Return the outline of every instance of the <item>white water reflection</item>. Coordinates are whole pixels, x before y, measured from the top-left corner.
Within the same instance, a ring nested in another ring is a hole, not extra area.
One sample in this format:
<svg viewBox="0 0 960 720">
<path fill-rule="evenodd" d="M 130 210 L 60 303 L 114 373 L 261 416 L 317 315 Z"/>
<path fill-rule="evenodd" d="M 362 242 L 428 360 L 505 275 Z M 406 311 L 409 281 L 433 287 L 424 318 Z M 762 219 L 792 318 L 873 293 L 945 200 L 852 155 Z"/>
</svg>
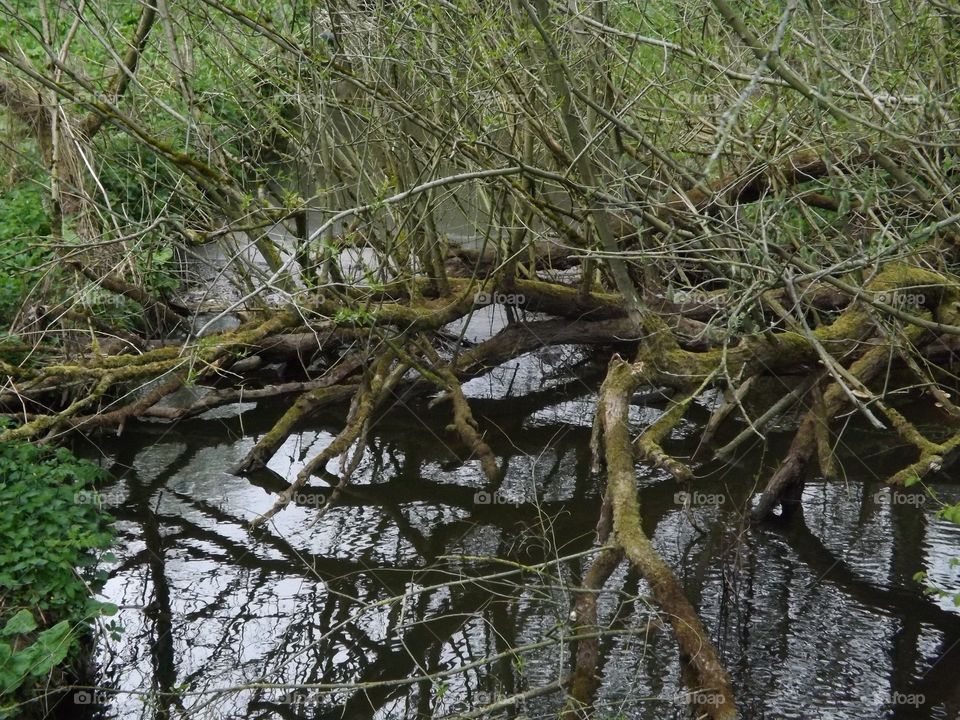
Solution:
<svg viewBox="0 0 960 720">
<path fill-rule="evenodd" d="M 371 429 L 366 458 L 339 502 L 322 516 L 312 501 L 330 491 L 318 479 L 262 533 L 251 536 L 244 523 L 270 507 L 282 483 L 334 437 L 325 429 L 307 429 L 286 440 L 264 477 L 246 479 L 228 471 L 254 444 L 256 436 L 211 442 L 209 434 L 175 431 L 163 436 L 127 434 L 114 450 L 132 468 L 120 478 L 125 500 L 115 507 L 122 544 L 103 595 L 122 606 L 118 619 L 126 630 L 119 641 L 100 638 L 99 683 L 114 691 L 101 717 L 159 719 L 166 712 L 201 718 L 410 717 L 468 709 L 498 697 L 554 681 L 569 668 L 569 601 L 585 560 L 495 583 L 471 583 L 464 580 L 512 566 L 485 561 L 497 557 L 528 565 L 591 546 L 600 502 L 600 481 L 589 474 L 589 399 L 548 397 L 526 420 L 509 415 L 514 396 L 488 379 L 476 396 L 478 415 L 507 470 L 495 488 L 445 429 L 446 409 L 404 411 Z M 667 474 L 638 467 L 641 508 L 655 547 L 678 573 L 730 667 L 744 718 L 908 718 L 916 708 L 894 704 L 911 693 L 925 694 L 925 717 L 956 716 L 955 660 L 943 654 L 960 636 L 956 609 L 921 597 L 909 576 L 925 568 L 933 581 L 956 587 L 957 575 L 949 560 L 960 554 L 960 530 L 932 516 L 936 506 L 909 506 L 875 499 L 883 487 L 860 480 L 808 483 L 802 517 L 788 527 L 746 529 L 743 514 L 757 475 L 738 466 L 697 467 L 693 484 L 681 488 Z M 622 564 L 599 599 L 601 627 L 621 633 L 602 640 L 598 717 L 681 718 L 686 715 L 673 635 L 650 601 L 648 586 Z M 292 697 L 283 689 L 252 689 L 213 695 L 214 689 L 250 683 L 365 682 L 439 672 L 546 638 L 558 642 L 512 659 L 449 676 L 441 693 L 436 683 Z M 521 710 L 530 717 L 552 715 L 563 701 L 555 695 L 528 701 Z M 694 420 L 671 441 L 677 455 L 692 454 L 699 442 Z M 632 406 L 631 424 L 638 428 L 658 417 L 657 407 Z M 676 503 L 678 492 L 695 498 L 723 494 L 722 504 Z M 506 501 L 477 504 L 479 491 L 495 493 Z M 448 588 L 421 592 L 436 581 L 456 579 Z M 953 488 L 941 483 L 935 491 L 948 500 Z M 513 421 L 517 430 L 496 434 Z"/>
</svg>

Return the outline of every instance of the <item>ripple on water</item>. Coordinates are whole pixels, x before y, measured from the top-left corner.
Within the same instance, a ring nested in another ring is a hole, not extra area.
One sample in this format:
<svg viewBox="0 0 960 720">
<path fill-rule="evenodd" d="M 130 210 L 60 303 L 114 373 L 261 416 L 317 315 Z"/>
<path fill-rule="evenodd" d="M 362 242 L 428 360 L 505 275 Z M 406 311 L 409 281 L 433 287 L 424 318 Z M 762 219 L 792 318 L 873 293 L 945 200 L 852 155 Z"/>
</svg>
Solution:
<svg viewBox="0 0 960 720">
<path fill-rule="evenodd" d="M 960 607 L 954 601 L 952 596 L 960 594 L 960 546 L 960 524 L 935 516 L 934 506 L 931 502 L 923 545 L 925 558 L 923 568 L 926 572 L 929 583 L 934 587 L 947 592 L 950 596 L 937 598 L 938 605 L 944 610 L 960 614 Z M 947 504 L 953 504 L 960 501 L 960 488 L 939 483 L 931 488 L 940 501 Z"/>
<path fill-rule="evenodd" d="M 267 467 L 277 473 L 282 477 L 292 481 L 309 460 L 329 445 L 334 439 L 334 435 L 325 431 L 306 431 L 291 434 L 267 463 Z M 339 461 L 335 458 L 327 463 L 326 468 L 333 473 L 337 473 L 339 468 Z"/>
<path fill-rule="evenodd" d="M 157 442 L 149 445 L 137 453 L 132 465 L 135 469 L 137 478 L 144 484 L 152 483 L 178 459 L 185 456 L 189 448 L 185 442 L 172 441 L 166 442 Z M 122 474 L 127 475 L 128 471 Z"/>
<path fill-rule="evenodd" d="M 417 564 L 419 555 L 408 539 L 402 537 L 393 519 L 380 508 L 365 506 L 335 506 L 316 519 L 317 509 L 306 507 L 289 507 L 272 519 L 275 532 L 296 549 L 329 558 L 358 560 L 371 566 L 379 566 L 385 564 Z"/>
<path fill-rule="evenodd" d="M 575 563 L 551 577 L 531 573 L 510 586 L 454 584 L 444 590 L 415 594 L 437 578 L 424 579 L 424 569 L 440 555 L 465 556 L 443 562 L 447 578 L 489 572 L 491 564 L 475 557 L 512 557 L 515 549 L 557 552 L 549 543 L 575 536 L 591 543 L 600 481 L 588 471 L 585 433 L 570 433 L 535 455 L 513 455 L 500 488 L 510 503 L 480 507 L 470 500 L 487 483 L 474 458 L 461 465 L 446 462 L 442 450 L 431 447 L 407 466 L 390 437 L 373 437 L 380 454 L 358 471 L 353 494 L 321 517 L 307 494 L 280 514 L 262 536 L 250 536 L 242 522 L 270 507 L 273 493 L 225 471 L 251 448 L 255 438 L 199 446 L 172 438 L 137 452 L 135 466 L 122 481 L 121 547 L 104 595 L 121 605 L 122 640 L 100 653 L 102 684 L 137 691 L 189 681 L 193 690 L 257 681 L 348 681 L 408 676 L 419 663 L 445 668 L 565 631 Z M 916 676 L 937 665 L 950 632 L 924 624 L 917 631 L 917 650 L 902 648 L 906 618 L 894 617 L 898 595 L 888 593 L 873 605 L 871 590 L 900 582 L 914 556 L 934 580 L 957 583 L 948 559 L 960 554 L 960 528 L 932 517 L 932 506 L 917 515 L 874 495 L 880 487 L 809 482 L 798 527 L 744 531 L 734 511 L 724 507 L 680 509 L 672 498 L 681 488 L 663 471 L 638 475 L 643 510 L 656 548 L 677 571 L 733 673 L 743 717 L 781 719 L 890 717 L 891 680 L 913 663 Z M 648 586 L 623 564 L 616 570 L 599 602 L 602 626 L 643 632 L 605 638 L 597 717 L 662 718 L 686 717 L 673 634 L 652 621 Z M 376 716 L 392 719 L 415 712 L 421 692 L 442 711 L 475 706 L 519 677 L 509 657 L 502 668 L 451 680 L 441 700 L 436 684 L 382 699 Z M 184 702 L 194 717 L 249 717 L 265 690 L 219 696 L 212 707 L 200 708 L 210 697 L 189 696 Z M 288 440 L 270 466 L 287 478 L 333 437 L 324 431 L 309 431 Z M 554 680 L 569 663 L 569 645 L 558 644 L 524 657 L 527 686 Z M 535 422 L 587 425 L 594 405 L 565 400 L 534 416 Z M 154 711 L 137 696 L 122 696 L 111 706 L 111 718 L 151 718 Z M 290 717 L 336 716 L 343 698 L 333 695 Z M 555 714 L 557 697 L 530 702 L 524 710 L 530 716 Z M 660 415 L 659 408 L 631 407 L 631 421 L 638 427 Z M 561 524 L 581 515 L 586 519 L 569 534 Z M 375 603 L 407 592 L 404 602 L 388 606 Z M 353 707 L 353 717 L 372 716 L 369 705 Z M 717 488 L 694 481 L 705 493 Z M 946 499 L 953 488 L 937 488 Z"/>
<path fill-rule="evenodd" d="M 587 428 L 591 426 L 596 410 L 596 398 L 583 397 L 570 400 L 542 408 L 528 415 L 524 421 L 524 427 L 533 427 L 549 425 L 565 424 Z"/>
<path fill-rule="evenodd" d="M 859 483 L 849 485 L 838 482 L 808 482 L 805 487 L 803 498 L 805 522 L 810 531 L 834 556 L 859 577 L 872 584 L 886 588 L 892 586 L 893 547 L 889 540 L 892 516 L 890 502 L 883 497 L 886 490 Z"/>
</svg>

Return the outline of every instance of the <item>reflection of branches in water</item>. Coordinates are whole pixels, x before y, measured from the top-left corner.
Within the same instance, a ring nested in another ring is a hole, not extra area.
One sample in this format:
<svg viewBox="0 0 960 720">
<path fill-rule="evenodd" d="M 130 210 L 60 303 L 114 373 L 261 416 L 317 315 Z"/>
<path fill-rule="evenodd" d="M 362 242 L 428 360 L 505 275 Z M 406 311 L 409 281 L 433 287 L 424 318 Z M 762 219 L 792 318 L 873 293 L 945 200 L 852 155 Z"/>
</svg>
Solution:
<svg viewBox="0 0 960 720">
<path fill-rule="evenodd" d="M 390 543 L 406 543 L 417 559 L 385 560 L 368 552 L 350 553 L 306 550 L 312 530 L 287 539 L 274 532 L 257 533 L 254 544 L 246 534 L 219 531 L 243 526 L 240 514 L 186 494 L 166 491 L 191 512 L 156 514 L 166 548 L 178 547 L 177 557 L 204 559 L 243 570 L 235 576 L 225 575 L 217 591 L 171 626 L 174 636 L 207 617 L 202 636 L 190 638 L 192 648 L 208 664 L 178 678 L 196 693 L 183 696 L 192 713 L 199 708 L 263 717 L 300 717 L 338 713 L 344 705 L 352 715 L 438 716 L 466 709 L 480 710 L 499 697 L 526 698 L 526 713 L 558 709 L 563 668 L 571 668 L 571 629 L 564 624 L 586 554 L 577 552 L 590 544 L 599 501 L 588 471 L 587 428 L 560 422 L 537 425 L 509 437 L 488 433 L 492 445 L 511 460 L 507 484 L 535 476 L 538 496 L 519 504 L 476 505 L 474 497 L 481 476 L 463 466 L 446 483 L 429 474 L 447 450 L 380 427 L 360 483 L 346 489 L 319 529 L 347 533 L 356 518 L 375 511 L 364 523 L 373 538 L 390 529 Z M 743 526 L 733 512 L 705 524 L 708 536 L 660 534 L 690 572 L 684 585 L 691 599 L 708 598 L 701 612 L 718 631 L 718 646 L 743 658 L 744 668 L 756 667 L 757 639 L 750 626 L 765 625 L 775 646 L 791 638 L 789 592 L 772 598 L 782 620 L 750 616 L 759 600 L 751 594 L 753 571 L 744 567 L 739 532 L 720 528 Z M 613 679 L 595 705 L 596 712 L 629 713 L 672 688 L 677 679 L 663 670 L 670 665 L 671 643 L 647 640 L 662 637 L 663 623 L 645 600 L 646 586 L 634 571 L 624 569 L 601 591 L 597 675 Z M 644 484 L 643 524 L 654 538 L 665 514 L 677 518 L 671 497 L 677 485 L 647 480 Z M 261 678 L 268 686 L 240 683 L 231 690 L 211 688 L 211 668 L 236 666 L 244 678 Z M 898 644 L 916 647 L 924 622 L 943 629 L 944 617 L 926 609 L 898 637 Z M 187 449 L 150 483 L 149 496 L 187 465 L 193 453 Z M 843 593 L 874 608 L 878 602 L 872 585 L 849 574 L 863 587 L 851 594 L 842 580 Z M 825 550 L 821 559 L 799 553 L 802 564 L 817 576 L 837 560 Z M 516 576 L 495 577 L 498 566 L 489 555 L 526 565 Z M 729 468 L 700 466 L 697 481 L 718 483 Z M 239 663 L 236 658 L 238 627 L 257 654 Z M 950 662 L 934 667 L 923 687 L 944 684 Z M 881 610 L 899 613 L 907 597 L 895 590 Z M 733 556 L 733 574 L 724 566 L 718 579 L 709 560 Z M 809 537 L 790 537 L 790 545 L 817 554 Z M 505 417 L 506 403 L 486 399 L 477 403 Z M 300 585 L 292 608 L 283 592 L 289 579 Z M 789 579 L 770 576 L 764 585 L 789 587 Z M 622 658 L 633 657 L 637 672 L 623 673 Z M 300 693 L 300 705 L 280 702 L 293 691 Z M 910 690 L 909 678 L 900 678 L 891 687 Z M 242 608 L 230 607 L 231 597 L 246 597 Z M 738 613 L 734 626 L 724 619 L 731 609 Z M 396 411 L 386 424 L 397 424 L 403 414 Z M 941 650 L 957 635 L 946 634 Z M 557 402 L 544 393 L 545 407 Z M 325 491 L 304 488 L 303 496 Z M 538 693 L 555 697 L 533 701 Z"/>
<path fill-rule="evenodd" d="M 533 500 L 519 505 L 474 505 L 474 488 L 424 478 L 422 461 L 411 462 L 400 443 L 379 441 L 378 458 L 365 468 L 371 484 L 353 486 L 338 501 L 342 509 L 377 508 L 384 522 L 414 549 L 423 563 L 373 561 L 366 553 L 336 558 L 308 551 L 272 532 L 258 534 L 255 545 L 245 534 L 222 533 L 219 528 L 241 527 L 242 518 L 229 510 L 179 492 L 166 493 L 191 512 L 154 513 L 169 558 L 205 559 L 242 572 L 223 576 L 218 591 L 169 623 L 172 638 L 189 637 L 190 647 L 206 664 L 176 678 L 192 690 L 181 698 L 191 714 L 232 712 L 252 717 L 304 717 L 346 711 L 355 715 L 436 716 L 485 707 L 499 697 L 526 697 L 528 715 L 557 710 L 562 668 L 571 668 L 571 629 L 563 625 L 585 553 L 566 556 L 540 567 L 544 557 L 564 552 L 556 537 L 587 546 L 599 500 L 583 477 L 564 486 L 572 456 L 579 456 L 584 432 L 574 429 L 564 452 L 555 454 L 538 483 L 541 494 L 556 484 L 558 501 Z M 669 691 L 676 679 L 662 670 L 669 665 L 670 643 L 661 641 L 663 623 L 645 600 L 646 586 L 633 571 L 623 571 L 600 596 L 598 676 L 615 679 L 595 705 L 596 713 L 628 713 Z M 725 580 L 697 572 L 698 581 L 684 584 L 695 598 L 702 588 L 708 603 L 700 610 L 718 630 L 720 648 L 736 634 L 732 653 L 739 653 L 746 668 L 758 668 L 756 627 L 764 624 L 775 647 L 791 639 L 789 592 L 774 597 L 780 618 L 739 616 L 735 628 L 723 623 Z M 890 591 L 888 601 L 878 604 L 876 590 L 816 546 L 808 534 L 787 538 L 800 555 L 801 564 L 854 599 L 893 614 L 909 599 L 900 591 Z M 715 534 L 732 519 L 730 515 L 708 525 L 711 535 L 706 538 L 681 534 L 676 553 L 696 557 L 701 572 L 720 541 L 725 544 L 730 533 Z M 465 549 L 485 530 L 491 530 L 496 543 L 485 547 L 487 553 L 527 564 L 527 572 L 498 579 L 492 558 L 450 556 Z M 644 524 L 654 533 L 669 509 L 674 485 L 661 483 L 644 486 Z M 949 616 L 917 600 L 919 612 L 897 636 L 898 646 L 916 648 L 924 623 L 942 629 Z M 893 689 L 934 692 L 948 681 L 950 661 L 936 665 L 919 686 L 906 677 L 891 679 Z M 237 667 L 242 677 L 263 679 L 270 688 L 241 683 L 224 693 L 209 685 L 216 667 Z M 430 510 L 438 505 L 462 510 L 425 525 L 415 520 L 410 507 Z M 746 570 L 746 584 L 733 594 L 735 609 L 750 614 L 758 600 L 750 594 L 751 571 Z M 159 491 L 171 475 L 185 468 L 193 452 L 185 450 L 148 486 Z M 312 583 L 312 591 L 298 591 L 297 606 L 285 606 L 284 580 Z M 236 661 L 238 631 L 256 655 Z M 164 629 L 155 624 L 141 639 L 148 647 Z M 636 658 L 636 672 L 623 676 L 622 658 Z M 768 575 L 764 585 L 789 587 L 788 579 Z M 292 691 L 300 693 L 301 705 L 281 703 Z M 943 635 L 940 651 L 956 639 L 956 632 Z M 186 635 L 206 617 L 201 635 Z M 560 423 L 547 429 L 547 437 L 568 427 Z M 245 597 L 244 606 L 231 608 L 231 598 Z M 764 696 L 770 691 L 759 688 L 746 694 Z M 538 692 L 552 697 L 533 701 Z M 390 453 L 403 460 L 391 465 Z M 544 667 L 557 672 L 547 678 Z"/>
<path fill-rule="evenodd" d="M 517 584 L 514 577 L 463 581 L 463 572 L 484 573 L 495 567 L 480 557 L 466 561 L 442 556 L 468 540 L 479 522 L 500 529 L 501 552 L 520 557 L 543 556 L 551 544 L 514 546 L 516 525 L 526 526 L 528 538 L 537 535 L 537 528 L 556 522 L 559 537 L 588 537 L 588 527 L 573 519 L 560 502 L 487 507 L 475 506 L 473 488 L 402 476 L 420 468 L 392 468 L 401 475 L 375 484 L 354 486 L 340 500 L 342 507 L 376 507 L 429 565 L 419 568 L 401 564 L 374 567 L 363 557 L 342 559 L 309 553 L 273 533 L 259 533 L 253 546 L 245 535 L 218 532 L 215 528 L 241 527 L 242 518 L 216 504 L 173 490 L 167 494 L 191 512 L 159 512 L 147 507 L 140 508 L 159 528 L 177 528 L 178 557 L 209 560 L 228 567 L 247 568 L 237 576 L 221 576 L 216 592 L 180 618 L 189 625 L 205 620 L 203 634 L 191 637 L 191 651 L 203 653 L 204 665 L 179 678 L 194 688 L 212 675 L 209 668 L 235 665 L 245 674 L 279 682 L 340 681 L 320 705 L 332 707 L 345 701 L 360 714 L 412 701 L 411 710 L 453 711 L 457 697 L 476 708 L 484 700 L 475 693 L 484 688 L 490 698 L 521 693 L 536 695 L 537 688 L 521 685 L 514 664 L 516 652 L 554 652 L 563 648 L 562 634 L 530 650 L 518 650 L 517 623 L 536 623 L 543 602 L 555 606 L 554 617 L 566 615 L 556 589 L 570 584 L 562 575 L 531 576 L 538 581 Z M 426 499 L 476 512 L 470 519 L 457 515 L 432 527 L 428 536 L 407 519 L 405 506 Z M 297 576 L 315 584 L 322 596 L 307 595 L 303 608 L 319 608 L 319 612 L 292 613 L 282 608 L 283 597 L 273 597 L 277 580 L 298 571 Z M 270 637 L 270 648 L 239 664 L 235 660 L 237 628 L 242 627 L 248 642 Z M 289 705 L 277 707 L 262 692 L 248 709 L 296 718 Z M 216 694 L 186 697 L 192 712 L 230 701 Z M 447 673 L 445 699 L 431 697 L 432 675 L 469 665 L 472 669 Z M 388 608 L 387 625 L 397 636 L 385 642 L 377 633 L 376 608 Z M 152 483 L 159 489 L 194 453 L 186 452 Z M 404 677 L 414 686 L 406 693 L 390 683 L 368 687 L 363 684 Z M 371 463 L 366 471 L 382 476 L 387 470 L 382 463 Z M 428 593 L 408 590 L 432 582 L 438 585 Z M 242 608 L 230 607 L 230 599 L 239 596 L 247 598 Z M 183 635 L 184 629 L 171 626 L 164 636 Z M 496 682 L 485 672 L 488 665 L 496 666 Z M 378 454 L 383 459 L 393 447 L 385 443 Z M 228 609 L 230 621 L 215 622 Z M 561 472 L 559 458 L 549 472 Z M 400 451 L 394 457 L 410 459 Z"/>
<path fill-rule="evenodd" d="M 318 625 L 331 628 L 305 641 L 304 624 L 295 620 L 275 642 L 274 649 L 264 655 L 260 682 L 251 685 L 191 692 L 211 703 L 225 694 L 252 690 L 256 698 L 247 705 L 250 711 L 276 710 L 283 717 L 288 715 L 264 697 L 268 685 L 272 689 L 296 687 L 332 710 L 345 696 L 347 717 L 369 713 L 396 703 L 398 689 L 411 686 L 404 703 L 421 696 L 441 682 L 453 698 L 458 693 L 471 708 L 477 706 L 471 690 L 479 685 L 479 670 L 492 665 L 499 667 L 500 691 L 519 692 L 510 665 L 545 652 L 554 658 L 554 667 L 563 667 L 559 660 L 570 634 L 558 626 L 555 636 L 522 645 L 502 629 L 514 627 L 512 606 L 527 589 L 560 585 L 561 579 L 553 573 L 566 562 L 586 556 L 586 552 L 532 566 L 522 566 L 467 578 L 458 571 L 445 581 L 428 586 L 410 584 L 407 592 L 351 605 L 342 602 L 340 615 Z M 349 631 L 369 626 L 369 612 L 387 607 L 403 608 L 393 624 L 394 641 L 372 640 L 361 647 L 350 641 Z M 357 664 L 334 663 L 332 659 L 347 649 L 371 661 Z M 451 712 L 456 709 L 455 700 L 436 697 L 435 713 L 445 704 Z M 305 656 L 328 661 L 308 668 L 297 660 Z M 537 688 L 523 688 L 522 695 L 536 696 Z M 559 689 L 556 681 L 547 685 L 551 693 Z M 270 677 L 285 677 L 286 681 L 270 682 Z M 358 581 L 356 596 L 363 596 Z"/>
<path fill-rule="evenodd" d="M 850 569 L 845 561 L 825 546 L 820 538 L 810 531 L 804 521 L 789 524 L 786 534 L 791 548 L 818 580 L 812 588 L 823 583 L 834 585 L 857 601 L 893 616 L 903 613 L 912 618 L 949 631 L 960 637 L 960 617 L 944 610 L 934 603 L 908 590 L 895 587 L 886 588 L 863 578 Z"/>
</svg>

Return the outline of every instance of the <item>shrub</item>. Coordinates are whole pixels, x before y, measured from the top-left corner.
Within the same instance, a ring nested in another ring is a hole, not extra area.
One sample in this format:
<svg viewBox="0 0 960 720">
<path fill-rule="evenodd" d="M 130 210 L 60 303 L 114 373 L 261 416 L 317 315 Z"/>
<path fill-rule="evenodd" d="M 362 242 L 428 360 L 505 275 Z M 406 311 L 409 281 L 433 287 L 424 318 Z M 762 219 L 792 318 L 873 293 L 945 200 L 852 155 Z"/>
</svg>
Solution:
<svg viewBox="0 0 960 720">
<path fill-rule="evenodd" d="M 98 554 L 114 541 L 109 518 L 95 503 L 81 501 L 95 496 L 91 489 L 104 475 L 94 464 L 77 459 L 65 449 L 45 449 L 22 443 L 0 444 L 0 636 L 0 718 L 19 716 L 15 705 L 29 698 L 39 679 L 79 656 L 82 642 L 94 617 L 113 614 L 117 608 L 93 600 L 89 590 L 101 587 L 106 575 L 94 571 Z"/>
</svg>

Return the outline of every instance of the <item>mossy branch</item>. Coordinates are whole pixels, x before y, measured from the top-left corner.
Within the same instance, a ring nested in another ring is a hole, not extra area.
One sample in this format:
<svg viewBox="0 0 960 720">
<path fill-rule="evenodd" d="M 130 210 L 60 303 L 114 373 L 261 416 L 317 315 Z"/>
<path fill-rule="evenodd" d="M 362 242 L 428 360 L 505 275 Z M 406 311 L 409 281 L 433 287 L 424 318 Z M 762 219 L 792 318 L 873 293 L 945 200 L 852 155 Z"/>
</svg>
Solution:
<svg viewBox="0 0 960 720">
<path fill-rule="evenodd" d="M 628 427 L 628 398 L 635 388 L 640 368 L 628 364 L 614 355 L 601 391 L 603 407 L 602 425 L 603 441 L 607 470 L 607 486 L 613 513 L 614 537 L 630 561 L 650 584 L 655 601 L 669 617 L 679 646 L 682 661 L 689 667 L 696 691 L 695 697 L 708 697 L 710 702 L 697 709 L 715 720 L 731 720 L 737 717 L 729 676 L 696 613 L 673 572 L 658 554 L 642 528 L 634 465 L 634 455 Z"/>
</svg>

